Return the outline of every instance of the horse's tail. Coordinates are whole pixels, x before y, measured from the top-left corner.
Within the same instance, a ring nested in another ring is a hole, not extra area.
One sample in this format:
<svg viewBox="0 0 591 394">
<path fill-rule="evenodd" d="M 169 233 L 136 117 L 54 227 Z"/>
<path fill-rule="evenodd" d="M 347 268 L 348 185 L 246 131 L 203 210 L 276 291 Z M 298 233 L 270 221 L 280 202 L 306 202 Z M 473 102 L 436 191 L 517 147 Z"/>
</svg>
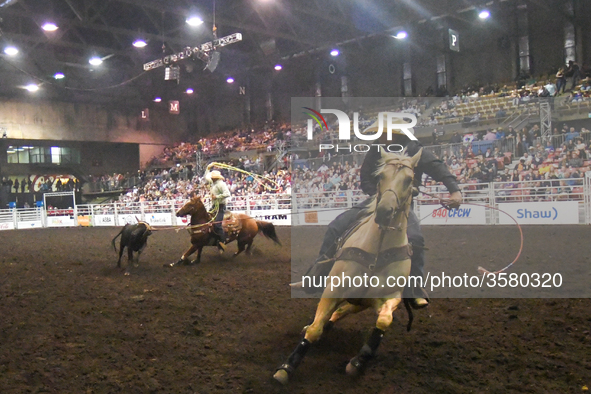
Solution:
<svg viewBox="0 0 591 394">
<path fill-rule="evenodd" d="M 259 220 L 256 221 L 258 228 L 259 232 L 262 232 L 263 235 L 268 238 L 272 240 L 279 245 L 282 245 L 277 236 L 273 223 L 262 221 L 257 221 Z"/>
<path fill-rule="evenodd" d="M 125 228 L 124 228 L 113 238 L 111 243 L 113 248 L 115 251 L 116 252 L 117 252 L 116 245 L 115 246 L 115 241 L 123 232 Z"/>
</svg>

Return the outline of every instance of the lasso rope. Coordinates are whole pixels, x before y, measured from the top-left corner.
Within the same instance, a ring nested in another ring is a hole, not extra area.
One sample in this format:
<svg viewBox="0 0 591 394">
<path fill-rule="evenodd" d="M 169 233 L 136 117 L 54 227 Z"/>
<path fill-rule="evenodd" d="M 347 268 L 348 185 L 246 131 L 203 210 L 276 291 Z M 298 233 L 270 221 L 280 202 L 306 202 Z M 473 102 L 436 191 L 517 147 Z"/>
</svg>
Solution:
<svg viewBox="0 0 591 394">
<path fill-rule="evenodd" d="M 211 165 L 224 169 L 231 170 L 243 173 L 253 177 L 255 179 L 266 189 L 272 191 L 276 191 L 282 188 L 273 180 L 255 173 L 251 172 L 223 163 L 216 162 L 212 162 Z M 272 187 L 260 181 L 261 180 L 265 180 L 263 181 L 269 182 L 275 185 L 275 187 Z"/>
<path fill-rule="evenodd" d="M 495 275 L 505 271 L 513 265 L 519 258 L 523 250 L 524 238 L 522 229 L 520 225 L 515 218 L 506 212 L 496 207 L 485 204 L 463 203 L 461 205 L 467 205 L 480 206 L 491 209 L 496 210 L 505 214 L 514 221 L 520 232 L 520 247 L 518 252 L 514 260 L 509 264 L 505 267 L 497 271 L 492 272 L 480 266 L 478 268 L 478 272 L 483 275 Z M 449 208 L 440 197 L 436 196 L 436 195 L 421 191 L 421 193 L 439 200 L 439 202 L 444 208 L 449 209 Z M 424 219 L 433 214 L 430 214 L 421 219 L 421 221 Z"/>
</svg>

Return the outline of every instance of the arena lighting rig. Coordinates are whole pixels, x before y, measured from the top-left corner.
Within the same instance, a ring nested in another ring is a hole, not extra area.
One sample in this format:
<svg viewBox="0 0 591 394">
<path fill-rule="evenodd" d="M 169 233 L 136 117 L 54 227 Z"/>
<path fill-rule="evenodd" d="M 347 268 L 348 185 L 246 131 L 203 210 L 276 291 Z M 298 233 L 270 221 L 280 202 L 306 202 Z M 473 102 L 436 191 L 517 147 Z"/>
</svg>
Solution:
<svg viewBox="0 0 591 394">
<path fill-rule="evenodd" d="M 143 65 L 144 72 L 161 67 L 166 65 L 165 80 L 172 80 L 174 79 L 179 80 L 180 75 L 178 68 L 172 64 L 182 60 L 195 57 L 200 59 L 206 64 L 205 68 L 212 72 L 216 69 L 220 58 L 220 53 L 215 50 L 219 47 L 223 47 L 241 41 L 242 37 L 242 33 L 234 33 L 234 34 L 217 39 L 200 45 L 196 47 L 186 47 L 183 51 L 154 60 Z"/>
</svg>

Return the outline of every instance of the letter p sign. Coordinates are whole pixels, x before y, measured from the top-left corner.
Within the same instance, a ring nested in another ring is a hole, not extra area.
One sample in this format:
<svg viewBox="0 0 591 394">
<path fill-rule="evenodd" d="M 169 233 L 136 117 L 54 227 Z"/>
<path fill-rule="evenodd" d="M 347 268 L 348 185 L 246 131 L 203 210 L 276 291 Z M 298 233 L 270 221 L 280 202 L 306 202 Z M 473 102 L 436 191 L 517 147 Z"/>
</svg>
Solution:
<svg viewBox="0 0 591 394">
<path fill-rule="evenodd" d="M 460 51 L 459 34 L 455 31 L 451 29 L 449 29 L 449 44 L 450 50 L 452 50 L 458 52 Z"/>
</svg>

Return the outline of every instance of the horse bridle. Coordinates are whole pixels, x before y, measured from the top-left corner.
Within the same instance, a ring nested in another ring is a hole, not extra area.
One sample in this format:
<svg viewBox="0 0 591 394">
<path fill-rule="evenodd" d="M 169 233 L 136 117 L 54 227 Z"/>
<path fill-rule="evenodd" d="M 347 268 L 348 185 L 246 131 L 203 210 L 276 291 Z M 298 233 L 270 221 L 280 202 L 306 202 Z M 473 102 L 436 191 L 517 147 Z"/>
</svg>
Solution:
<svg viewBox="0 0 591 394">
<path fill-rule="evenodd" d="M 392 189 L 387 189 L 382 193 L 380 189 L 380 181 L 378 181 L 378 193 L 376 203 L 376 207 L 380 203 L 382 196 L 388 192 L 393 193 L 396 199 L 397 206 L 392 215 L 391 221 L 401 213 L 404 213 L 404 211 L 401 207 L 406 204 L 409 199 L 412 198 L 412 192 L 403 200 L 405 201 L 401 201 L 396 191 Z M 413 180 L 414 178 L 414 168 L 400 162 L 387 162 L 383 165 L 389 165 L 397 167 L 397 172 L 404 167 L 410 169 L 413 173 Z M 393 230 L 402 231 L 402 219 L 397 226 L 386 226 L 384 230 Z M 404 218 L 408 219 L 408 214 L 406 214 Z"/>
</svg>

